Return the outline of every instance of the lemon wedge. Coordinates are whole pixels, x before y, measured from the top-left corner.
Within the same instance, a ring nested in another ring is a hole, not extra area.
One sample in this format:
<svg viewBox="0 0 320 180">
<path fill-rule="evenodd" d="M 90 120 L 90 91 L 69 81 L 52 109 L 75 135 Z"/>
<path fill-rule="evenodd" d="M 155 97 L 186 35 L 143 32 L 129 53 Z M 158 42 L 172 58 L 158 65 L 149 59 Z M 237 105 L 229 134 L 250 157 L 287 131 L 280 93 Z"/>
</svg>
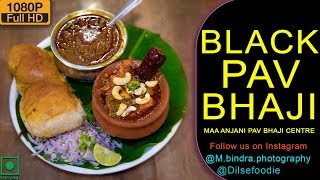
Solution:
<svg viewBox="0 0 320 180">
<path fill-rule="evenodd" d="M 122 157 L 121 155 L 110 150 L 109 149 L 98 144 L 95 144 L 94 149 L 93 151 L 95 160 L 100 164 L 106 166 L 113 166 L 117 164 L 121 161 Z"/>
</svg>

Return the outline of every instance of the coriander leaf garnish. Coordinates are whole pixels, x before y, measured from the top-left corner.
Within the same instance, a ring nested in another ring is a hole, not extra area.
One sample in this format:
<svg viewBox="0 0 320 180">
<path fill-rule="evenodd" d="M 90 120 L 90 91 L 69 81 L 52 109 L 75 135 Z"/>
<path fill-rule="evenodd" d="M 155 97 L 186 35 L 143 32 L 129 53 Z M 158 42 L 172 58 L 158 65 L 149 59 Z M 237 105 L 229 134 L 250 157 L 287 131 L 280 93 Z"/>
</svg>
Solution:
<svg viewBox="0 0 320 180">
<path fill-rule="evenodd" d="M 130 81 L 129 83 L 125 85 L 125 88 L 129 89 L 129 90 L 133 91 L 139 88 L 140 86 L 140 85 L 139 81 Z"/>
</svg>

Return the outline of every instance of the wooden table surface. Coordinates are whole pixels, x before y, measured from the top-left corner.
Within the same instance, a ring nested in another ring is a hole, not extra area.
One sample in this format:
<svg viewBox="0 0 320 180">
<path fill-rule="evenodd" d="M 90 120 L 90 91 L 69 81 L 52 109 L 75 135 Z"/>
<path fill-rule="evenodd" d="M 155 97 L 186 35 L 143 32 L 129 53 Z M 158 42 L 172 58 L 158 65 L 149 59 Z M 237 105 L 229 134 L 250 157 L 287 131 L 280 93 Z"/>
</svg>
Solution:
<svg viewBox="0 0 320 180">
<path fill-rule="evenodd" d="M 68 13 L 85 8 L 96 8 L 105 10 L 116 13 L 126 1 L 112 0 L 81 0 L 73 1 L 51 0 L 51 26 L 0 26 L 0 40 L 1 44 L 0 53 L 0 77 L 1 75 L 0 88 L 0 156 L 7 155 L 20 155 L 20 179 L 73 179 L 80 180 L 89 178 L 92 179 L 136 179 L 140 180 L 147 179 L 218 179 L 205 165 L 200 158 L 197 148 L 195 139 L 194 104 L 193 98 L 194 86 L 194 63 L 195 43 L 198 30 L 204 20 L 210 13 L 213 10 L 226 1 L 206 0 L 145 0 L 122 20 L 126 23 L 130 23 L 140 27 L 145 28 L 157 33 L 171 45 L 177 53 L 181 60 L 188 79 L 189 91 L 188 111 L 180 127 L 170 142 L 157 154 L 145 162 L 135 167 L 125 171 L 109 175 L 95 176 L 90 176 L 75 174 L 63 171 L 49 165 L 38 158 L 31 156 L 30 150 L 23 144 L 21 140 L 15 140 L 17 136 L 10 118 L 8 103 L 9 89 L 11 84 L 12 78 L 7 69 L 8 51 L 13 45 L 21 43 L 27 43 L 36 44 L 45 38 L 49 35 L 55 23 L 61 18 Z"/>
</svg>

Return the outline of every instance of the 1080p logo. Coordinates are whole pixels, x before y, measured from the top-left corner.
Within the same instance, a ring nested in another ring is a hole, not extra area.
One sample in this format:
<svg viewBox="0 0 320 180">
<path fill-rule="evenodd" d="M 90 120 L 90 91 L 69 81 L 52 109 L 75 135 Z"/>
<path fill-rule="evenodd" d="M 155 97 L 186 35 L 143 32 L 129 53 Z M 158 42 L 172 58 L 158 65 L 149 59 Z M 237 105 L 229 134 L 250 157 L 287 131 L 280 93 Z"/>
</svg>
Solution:
<svg viewBox="0 0 320 180">
<path fill-rule="evenodd" d="M 21 0 L 1 0 L 0 3 L 0 25 L 49 25 L 50 23 L 50 1 L 48 0 L 27 0 L 29 1 Z"/>
</svg>

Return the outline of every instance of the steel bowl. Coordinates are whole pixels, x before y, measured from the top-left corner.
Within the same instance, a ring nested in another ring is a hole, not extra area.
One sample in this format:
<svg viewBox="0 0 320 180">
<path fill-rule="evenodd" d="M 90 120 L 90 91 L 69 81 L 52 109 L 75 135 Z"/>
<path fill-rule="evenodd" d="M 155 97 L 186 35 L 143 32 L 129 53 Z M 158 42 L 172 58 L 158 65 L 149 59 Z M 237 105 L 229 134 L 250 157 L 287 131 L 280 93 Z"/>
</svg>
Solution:
<svg viewBox="0 0 320 180">
<path fill-rule="evenodd" d="M 58 67 L 65 75 L 75 79 L 84 80 L 94 80 L 101 70 L 105 67 L 117 60 L 123 53 L 126 47 L 127 43 L 127 33 L 126 29 L 124 25 L 121 21 L 117 21 L 115 25 L 117 26 L 120 32 L 122 40 L 119 50 L 110 58 L 100 63 L 92 65 L 80 65 L 72 63 L 66 59 L 61 56 L 58 51 L 56 45 L 56 38 L 60 29 L 70 20 L 83 15 L 96 15 L 104 17 L 111 20 L 114 16 L 113 14 L 106 11 L 98 10 L 80 10 L 71 13 L 62 18 L 55 26 L 52 31 L 51 36 L 51 48 L 57 60 L 58 60 L 57 65 Z"/>
</svg>

